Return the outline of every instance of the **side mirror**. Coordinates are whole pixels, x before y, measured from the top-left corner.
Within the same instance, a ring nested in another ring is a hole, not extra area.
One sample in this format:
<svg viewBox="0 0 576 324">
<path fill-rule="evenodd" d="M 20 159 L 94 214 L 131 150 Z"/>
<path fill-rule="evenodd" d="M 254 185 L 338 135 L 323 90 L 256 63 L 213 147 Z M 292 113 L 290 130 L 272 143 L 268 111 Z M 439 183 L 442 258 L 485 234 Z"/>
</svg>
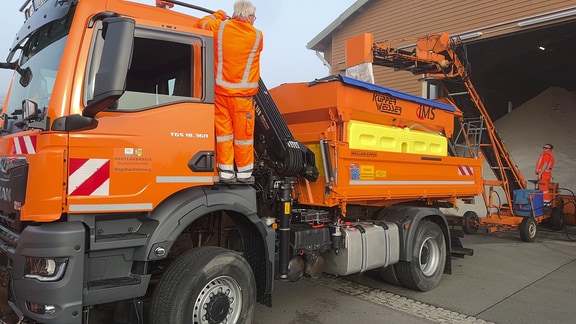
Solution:
<svg viewBox="0 0 576 324">
<path fill-rule="evenodd" d="M 100 65 L 95 77 L 93 98 L 83 110 L 82 115 L 86 117 L 93 117 L 98 113 L 116 101 L 125 91 L 126 77 L 131 63 L 134 41 L 135 20 L 129 18 L 115 17 L 103 19 L 103 32 L 104 42 Z"/>
<path fill-rule="evenodd" d="M 26 99 L 22 101 L 22 108 L 23 120 L 30 121 L 35 120 L 39 117 L 38 104 L 32 100 Z"/>
<path fill-rule="evenodd" d="M 22 87 L 27 87 L 30 83 L 33 77 L 31 69 L 28 66 L 26 69 L 22 69 L 17 66 L 17 71 L 20 75 L 20 77 L 19 82 Z"/>
</svg>

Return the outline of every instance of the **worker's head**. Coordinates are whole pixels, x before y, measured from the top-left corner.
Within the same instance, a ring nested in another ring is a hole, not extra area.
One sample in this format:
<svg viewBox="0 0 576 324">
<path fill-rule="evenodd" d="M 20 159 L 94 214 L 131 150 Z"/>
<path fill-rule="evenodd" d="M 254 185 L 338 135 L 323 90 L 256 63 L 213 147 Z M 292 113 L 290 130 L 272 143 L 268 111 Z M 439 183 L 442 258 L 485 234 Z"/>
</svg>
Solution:
<svg viewBox="0 0 576 324">
<path fill-rule="evenodd" d="M 234 5 L 234 9 L 233 18 L 236 18 L 250 23 L 253 24 L 256 19 L 255 13 L 256 9 L 256 8 L 252 3 L 246 0 L 237 0 Z"/>
<path fill-rule="evenodd" d="M 550 152 L 553 148 L 553 145 L 551 144 L 545 144 L 543 147 L 544 150 L 546 151 L 550 150 Z"/>
</svg>

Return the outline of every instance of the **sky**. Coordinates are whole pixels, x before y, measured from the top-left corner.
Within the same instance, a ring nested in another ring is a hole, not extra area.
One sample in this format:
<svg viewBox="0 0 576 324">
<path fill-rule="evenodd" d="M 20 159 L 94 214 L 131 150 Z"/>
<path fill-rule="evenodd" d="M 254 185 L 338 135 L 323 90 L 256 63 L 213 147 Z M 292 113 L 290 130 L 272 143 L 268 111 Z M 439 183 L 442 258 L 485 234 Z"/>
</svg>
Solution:
<svg viewBox="0 0 576 324">
<path fill-rule="evenodd" d="M 328 70 L 317 56 L 315 52 L 307 49 L 306 45 L 355 2 L 354 0 L 251 0 L 256 7 L 257 19 L 254 26 L 264 32 L 264 48 L 261 55 L 261 78 L 269 89 L 284 83 L 295 82 L 308 82 L 328 75 Z M 2 0 L 3 7 L 0 13 L 0 61 L 5 62 L 10 47 L 18 30 L 24 21 L 24 14 L 18 11 L 24 0 Z M 231 15 L 233 11 L 234 0 L 181 0 L 213 11 L 221 9 Z M 0 70 L 0 101 L 7 92 L 12 72 L 5 70 Z M 205 16 L 203 12 L 177 8 L 177 10 L 200 16 Z M 133 0 L 137 2 L 154 5 L 156 0 Z"/>
</svg>

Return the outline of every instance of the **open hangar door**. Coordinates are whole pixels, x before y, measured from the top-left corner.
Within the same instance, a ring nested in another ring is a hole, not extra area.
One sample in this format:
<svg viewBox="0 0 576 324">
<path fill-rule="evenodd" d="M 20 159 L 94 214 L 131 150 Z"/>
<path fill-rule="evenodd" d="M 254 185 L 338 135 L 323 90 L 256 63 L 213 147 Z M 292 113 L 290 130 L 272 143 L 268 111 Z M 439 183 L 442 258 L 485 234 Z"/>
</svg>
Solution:
<svg viewBox="0 0 576 324">
<path fill-rule="evenodd" d="M 496 120 L 506 114 L 509 110 L 521 105 L 550 87 L 560 87 L 570 91 L 576 91 L 576 21 L 570 21 L 484 39 L 466 43 L 468 57 L 471 67 L 471 77 L 474 84 L 493 120 Z"/>
<path fill-rule="evenodd" d="M 576 172 L 576 148 L 574 141 L 576 130 L 573 126 L 576 116 L 576 20 L 490 37 L 485 37 L 472 41 L 466 41 L 466 49 L 472 81 L 495 125 L 514 162 L 526 180 L 535 181 L 534 167 L 545 143 L 553 143 L 556 162 L 553 172 L 553 182 L 558 185 L 558 194 L 573 197 L 564 201 L 566 218 L 565 225 L 576 226 L 576 196 Z M 480 196 L 475 205 L 465 206 L 464 209 L 472 210 L 481 216 L 486 214 L 486 209 Z M 492 170 L 486 164 L 482 173 L 485 179 L 493 179 Z M 537 189 L 533 183 L 527 183 L 527 189 Z M 517 109 L 509 113 L 509 109 Z"/>
</svg>

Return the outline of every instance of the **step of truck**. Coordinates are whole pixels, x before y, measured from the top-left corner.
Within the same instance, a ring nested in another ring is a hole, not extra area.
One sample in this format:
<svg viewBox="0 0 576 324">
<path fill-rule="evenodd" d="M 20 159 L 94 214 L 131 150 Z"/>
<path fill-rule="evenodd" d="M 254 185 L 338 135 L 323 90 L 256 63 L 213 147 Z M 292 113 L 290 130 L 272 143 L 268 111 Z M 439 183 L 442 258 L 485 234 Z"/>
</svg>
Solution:
<svg viewBox="0 0 576 324">
<path fill-rule="evenodd" d="M 110 288 L 116 288 L 122 286 L 126 286 L 137 285 L 141 283 L 141 281 L 139 278 L 131 277 L 121 277 L 117 278 L 114 278 L 98 280 L 90 281 L 87 285 L 89 290 L 103 289 Z"/>
</svg>

